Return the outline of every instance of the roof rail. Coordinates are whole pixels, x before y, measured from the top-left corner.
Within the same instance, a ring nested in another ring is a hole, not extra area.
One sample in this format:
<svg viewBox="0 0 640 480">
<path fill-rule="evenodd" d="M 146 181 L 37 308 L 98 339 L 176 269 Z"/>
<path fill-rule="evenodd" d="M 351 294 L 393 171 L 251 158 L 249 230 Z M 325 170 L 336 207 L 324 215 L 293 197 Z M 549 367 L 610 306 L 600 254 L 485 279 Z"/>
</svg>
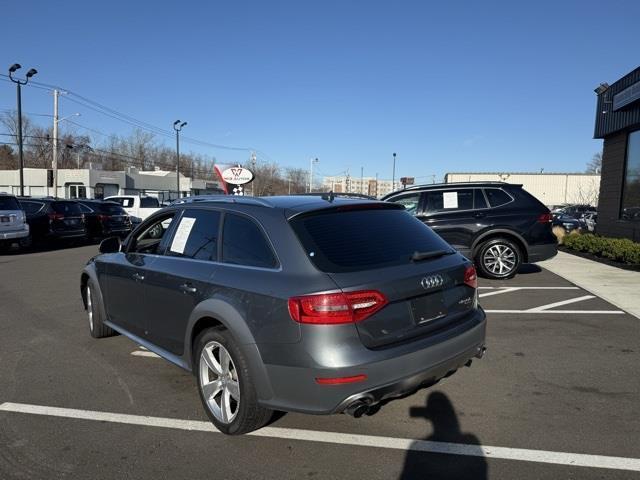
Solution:
<svg viewBox="0 0 640 480">
<path fill-rule="evenodd" d="M 231 203 L 248 205 L 261 206 L 273 208 L 272 204 L 266 200 L 261 198 L 230 195 L 198 195 L 194 196 L 186 197 L 175 200 L 170 204 L 172 205 L 185 204 L 201 202 L 208 202 Z"/>
<path fill-rule="evenodd" d="M 293 196 L 318 196 L 326 200 L 332 201 L 334 197 L 350 198 L 354 198 L 372 200 L 377 200 L 375 197 L 364 194 L 357 193 L 339 192 L 335 192 L 332 191 L 328 192 L 316 192 L 308 193 L 290 194 Z"/>
</svg>

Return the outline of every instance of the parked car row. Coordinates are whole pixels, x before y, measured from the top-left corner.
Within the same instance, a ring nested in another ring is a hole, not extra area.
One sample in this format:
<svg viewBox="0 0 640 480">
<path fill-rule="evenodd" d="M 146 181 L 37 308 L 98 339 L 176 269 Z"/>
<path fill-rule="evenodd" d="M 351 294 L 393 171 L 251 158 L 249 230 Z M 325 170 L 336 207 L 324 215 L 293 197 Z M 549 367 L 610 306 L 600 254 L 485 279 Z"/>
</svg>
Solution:
<svg viewBox="0 0 640 480">
<path fill-rule="evenodd" d="M 597 208 L 587 204 L 578 204 L 576 205 L 562 205 L 557 207 L 552 210 L 553 220 L 553 226 L 563 228 L 567 234 L 574 231 L 583 231 L 594 232 L 597 221 Z"/>
<path fill-rule="evenodd" d="M 48 197 L 16 197 L 12 195 L 0 194 L 0 247 L 6 248 L 15 243 L 24 249 L 35 243 L 45 243 L 77 240 L 98 239 L 114 235 L 125 236 L 131 231 L 132 225 L 129 215 L 119 204 L 107 201 L 84 199 L 71 200 Z"/>
</svg>

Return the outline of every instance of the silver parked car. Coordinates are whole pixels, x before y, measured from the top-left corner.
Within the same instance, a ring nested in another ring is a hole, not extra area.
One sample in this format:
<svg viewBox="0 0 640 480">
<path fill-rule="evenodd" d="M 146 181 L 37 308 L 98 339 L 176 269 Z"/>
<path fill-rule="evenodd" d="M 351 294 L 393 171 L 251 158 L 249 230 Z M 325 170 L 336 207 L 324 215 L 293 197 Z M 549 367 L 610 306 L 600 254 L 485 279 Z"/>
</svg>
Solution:
<svg viewBox="0 0 640 480">
<path fill-rule="evenodd" d="M 26 221 L 26 216 L 15 196 L 0 193 L 0 250 L 7 249 L 14 243 L 18 243 L 22 246 L 28 246 L 30 238 L 30 233 L 29 226 Z"/>
</svg>

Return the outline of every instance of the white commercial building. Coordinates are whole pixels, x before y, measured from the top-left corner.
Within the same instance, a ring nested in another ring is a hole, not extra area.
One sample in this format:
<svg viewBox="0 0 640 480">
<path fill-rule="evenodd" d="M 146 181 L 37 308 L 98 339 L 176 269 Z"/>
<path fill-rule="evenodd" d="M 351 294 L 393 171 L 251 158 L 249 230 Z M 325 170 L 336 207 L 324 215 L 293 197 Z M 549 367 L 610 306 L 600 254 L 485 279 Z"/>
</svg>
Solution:
<svg viewBox="0 0 640 480">
<path fill-rule="evenodd" d="M 97 168 L 79 169 L 58 169 L 57 191 L 52 187 L 52 172 L 42 168 L 24 168 L 24 193 L 28 196 L 55 196 L 61 198 L 102 198 L 114 195 L 133 194 L 143 194 L 157 197 L 162 201 L 176 198 L 177 179 L 175 171 L 140 171 L 134 167 L 130 167 L 125 171 L 110 171 Z M 217 179 L 208 180 L 192 179 L 181 174 L 180 179 L 181 196 L 223 192 Z M 20 195 L 20 170 L 0 170 L 0 191 Z"/>
<path fill-rule="evenodd" d="M 524 189 L 533 195 L 543 203 L 548 206 L 567 204 L 589 204 L 597 207 L 600 185 L 600 175 L 585 173 L 537 173 L 503 172 L 489 173 L 485 172 L 473 173 L 462 172 L 458 173 L 445 173 L 445 183 L 481 181 L 502 181 L 515 184 L 522 184 Z"/>
<path fill-rule="evenodd" d="M 332 191 L 336 193 L 354 193 L 368 195 L 374 197 L 381 197 L 393 191 L 402 187 L 399 179 L 396 179 L 394 190 L 392 180 L 381 180 L 374 177 L 336 176 L 333 177 L 324 177 L 322 183 L 322 189 L 327 192 Z"/>
</svg>

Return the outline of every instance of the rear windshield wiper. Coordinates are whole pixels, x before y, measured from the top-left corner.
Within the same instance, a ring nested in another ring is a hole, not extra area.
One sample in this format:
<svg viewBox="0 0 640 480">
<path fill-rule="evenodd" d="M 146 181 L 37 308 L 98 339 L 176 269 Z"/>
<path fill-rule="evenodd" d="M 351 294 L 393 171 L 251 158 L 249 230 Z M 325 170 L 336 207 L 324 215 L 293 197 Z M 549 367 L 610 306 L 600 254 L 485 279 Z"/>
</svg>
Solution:
<svg viewBox="0 0 640 480">
<path fill-rule="evenodd" d="M 436 258 L 456 253 L 456 251 L 448 249 L 446 250 L 437 250 L 425 252 L 419 252 L 417 251 L 412 254 L 411 259 L 414 262 L 419 261 Z"/>
</svg>

